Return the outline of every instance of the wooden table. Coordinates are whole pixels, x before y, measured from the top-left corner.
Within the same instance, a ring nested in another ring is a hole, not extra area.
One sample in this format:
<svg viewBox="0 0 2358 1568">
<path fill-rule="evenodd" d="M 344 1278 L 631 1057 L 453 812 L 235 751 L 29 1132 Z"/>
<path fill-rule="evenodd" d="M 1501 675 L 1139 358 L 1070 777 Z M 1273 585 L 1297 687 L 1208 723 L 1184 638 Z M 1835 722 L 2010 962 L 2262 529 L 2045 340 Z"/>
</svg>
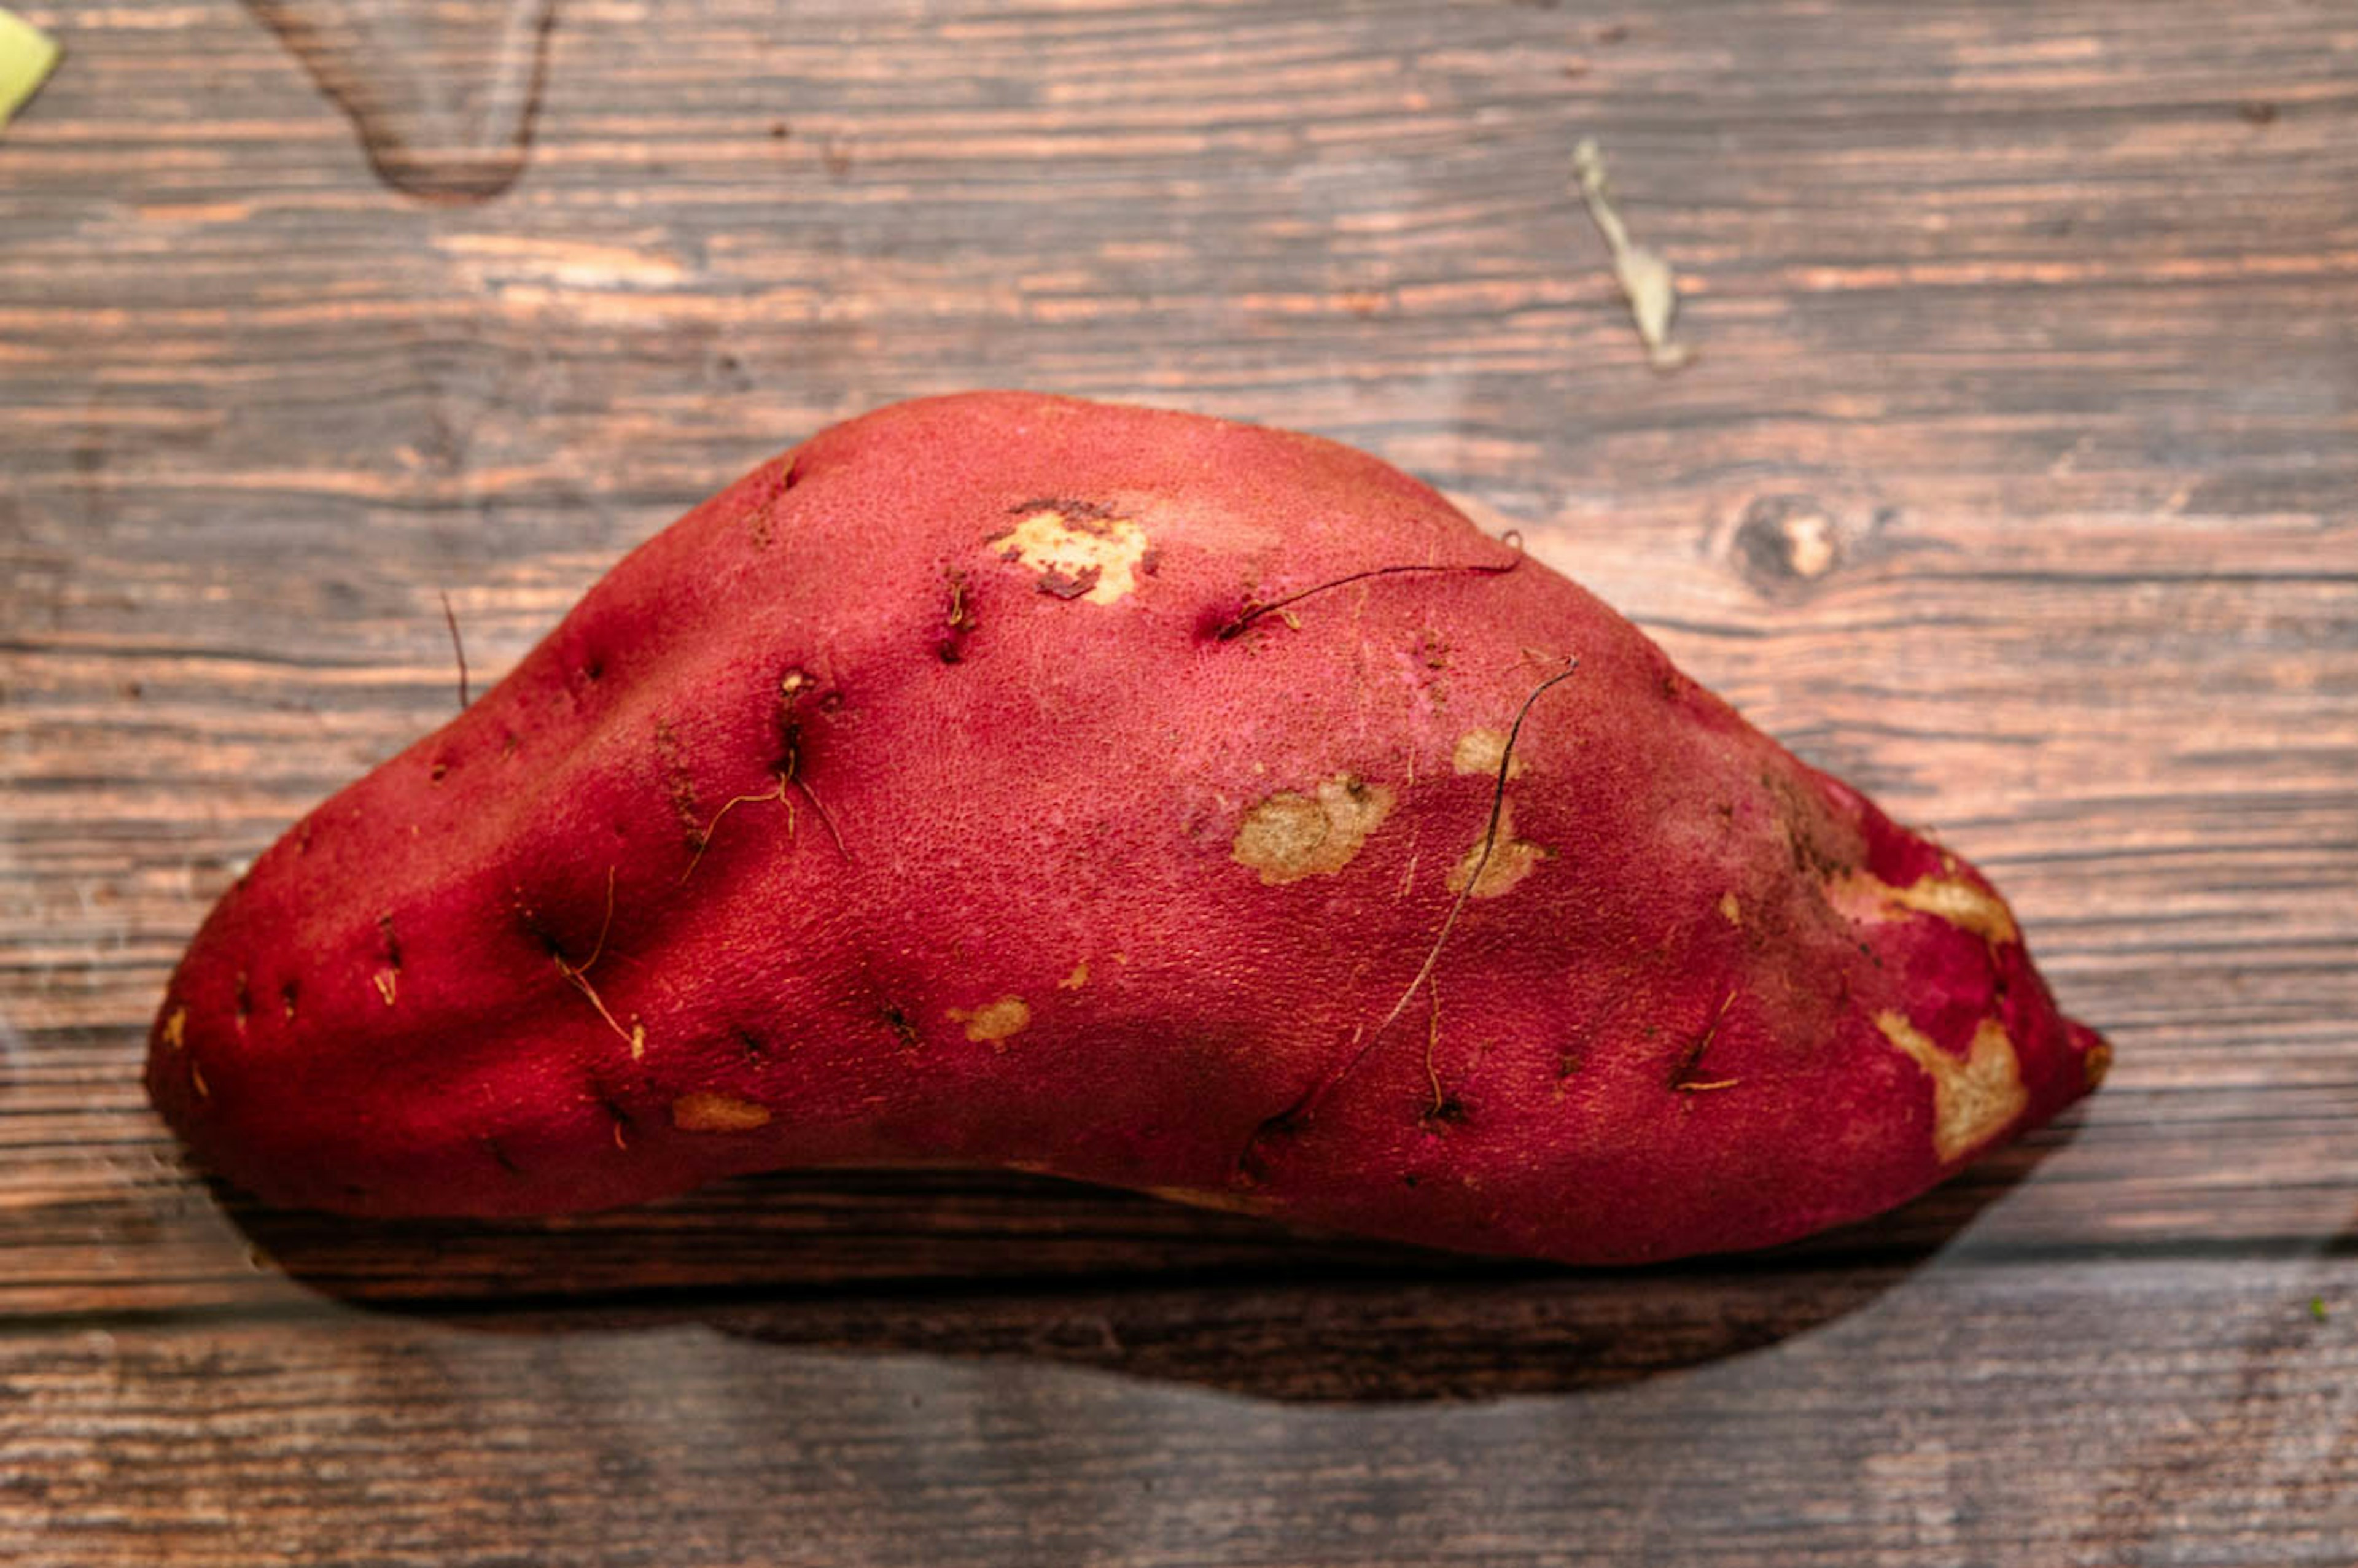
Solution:
<svg viewBox="0 0 2358 1568">
<path fill-rule="evenodd" d="M 0 1559 L 27 1564 L 1057 1563 L 2318 1564 L 2358 1563 L 2358 18 L 2338 1 L 2071 0 L 2055 5 L 1548 4 L 641 0 L 460 0 L 421 77 L 333 34 L 337 0 L 9 0 L 67 43 L 67 64 L 0 146 Z M 830 420 L 908 394 L 1010 384 L 1183 406 L 1320 430 L 1402 463 L 1621 605 L 1766 728 L 1979 859 L 2009 892 L 2066 1004 L 2115 1039 L 2114 1079 L 2086 1108 L 1894 1217 L 1776 1255 L 1608 1275 L 1424 1259 L 1038 1181 L 941 1173 L 779 1176 L 570 1224 L 371 1226 L 264 1211 L 185 1172 L 135 1071 L 167 970 L 211 898 L 307 806 L 452 710 L 447 589 L 480 690 L 621 552 L 726 478 Z M 1579 137 L 1600 141 L 1631 231 L 1677 266 L 1692 365 L 1650 372 L 1568 168 Z M 492 125 L 492 152 L 453 158 L 418 107 L 437 94 Z M 389 189 L 327 89 L 377 124 L 379 161 L 439 200 Z M 501 97 L 537 106 L 528 157 L 498 150 Z"/>
</svg>

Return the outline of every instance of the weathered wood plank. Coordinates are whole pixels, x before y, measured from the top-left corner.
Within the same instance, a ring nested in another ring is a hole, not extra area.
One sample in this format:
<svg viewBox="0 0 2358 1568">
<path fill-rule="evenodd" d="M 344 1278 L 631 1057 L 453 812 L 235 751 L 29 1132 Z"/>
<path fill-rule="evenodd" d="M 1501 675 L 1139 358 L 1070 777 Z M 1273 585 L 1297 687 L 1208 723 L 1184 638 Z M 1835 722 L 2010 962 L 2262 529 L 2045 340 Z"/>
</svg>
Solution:
<svg viewBox="0 0 2358 1568">
<path fill-rule="evenodd" d="M 0 1335 L 0 1387 L 32 1419 L 0 1428 L 0 1548 L 27 1561 L 246 1564 L 259 1560 L 462 1565 L 528 1562 L 869 1563 L 1704 1563 L 2085 1565 L 2178 1562 L 2340 1567 L 2358 1544 L 2358 1338 L 2348 1317 L 2312 1318 L 2309 1295 L 2358 1282 L 2348 1260 L 1847 1273 L 1832 1281 L 1703 1274 L 1402 1291 L 1341 1286 L 871 1301 L 722 1312 L 701 1324 L 628 1316 L 445 1322 L 343 1314 Z"/>
</svg>

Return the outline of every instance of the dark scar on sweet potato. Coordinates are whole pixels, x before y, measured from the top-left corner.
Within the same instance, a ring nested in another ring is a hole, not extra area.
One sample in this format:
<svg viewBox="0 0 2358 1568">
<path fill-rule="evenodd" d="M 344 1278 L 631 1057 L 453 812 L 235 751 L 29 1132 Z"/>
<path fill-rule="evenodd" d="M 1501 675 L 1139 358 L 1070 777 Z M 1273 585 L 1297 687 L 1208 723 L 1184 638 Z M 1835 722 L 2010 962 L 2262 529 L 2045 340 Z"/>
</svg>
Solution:
<svg viewBox="0 0 2358 1568">
<path fill-rule="evenodd" d="M 904 1047 L 916 1048 L 922 1044 L 922 1038 L 906 1011 L 896 1004 L 888 1003 L 881 1009 L 879 1015 Z"/>
<path fill-rule="evenodd" d="M 839 857 L 849 864 L 851 860 L 848 847 L 831 814 L 804 774 L 802 727 L 790 714 L 782 722 L 784 750 L 776 769 L 781 781 L 781 789 L 791 787 L 801 795 L 826 829 Z M 832 706 L 827 699 L 822 699 L 822 708 Z"/>
<path fill-rule="evenodd" d="M 1104 503 L 1075 499 L 1043 497 L 1026 501 L 1008 509 L 1008 516 L 1023 517 L 1045 511 L 1057 513 L 1067 526 L 1085 532 L 1102 535 L 1109 531 L 1106 525 L 1119 516 L 1114 509 Z"/>
<path fill-rule="evenodd" d="M 968 600 L 968 579 L 964 571 L 949 568 L 944 574 L 947 600 L 942 632 L 936 643 L 936 652 L 942 663 L 955 665 L 964 660 L 966 643 L 978 624 Z"/>
<path fill-rule="evenodd" d="M 1715 1039 L 1723 1022 L 1736 998 L 1736 990 L 1730 989 L 1698 1037 L 1684 1050 L 1673 1065 L 1669 1083 L 1671 1090 L 1682 1093 L 1704 1092 L 1736 1087 L 1739 1080 L 1733 1078 L 1704 1078 L 1700 1072 L 1701 1061 Z"/>
<path fill-rule="evenodd" d="M 644 1046 L 644 1029 L 624 1030 L 587 975 L 604 954 L 615 911 L 617 869 L 610 866 L 607 881 L 605 908 L 598 936 L 587 959 L 576 966 L 566 957 L 560 945 L 531 909 L 520 911 L 525 927 L 544 944 L 562 979 L 583 996 L 611 1032 L 631 1045 L 634 1057 Z"/>
<path fill-rule="evenodd" d="M 1102 568 L 1091 564 L 1076 573 L 1067 573 L 1059 568 L 1050 568 L 1035 582 L 1036 591 L 1065 601 L 1082 598 L 1094 589 L 1102 577 Z"/>
<path fill-rule="evenodd" d="M 790 840 L 797 826 L 791 791 L 799 794 L 822 823 L 840 857 L 849 864 L 849 849 L 829 812 L 803 776 L 803 728 L 796 712 L 805 694 L 814 689 L 815 682 L 807 672 L 798 667 L 788 670 L 779 682 L 778 719 L 780 752 L 770 771 L 774 783 L 771 788 L 733 797 L 723 804 L 704 827 L 694 834 L 694 849 L 679 880 L 684 884 L 699 866 L 722 819 L 739 806 L 775 800 L 786 807 L 786 833 Z M 821 698 L 822 708 L 831 706 L 829 697 Z"/>
<path fill-rule="evenodd" d="M 616 1148 L 626 1150 L 629 1146 L 627 1132 L 635 1126 L 634 1119 L 625 1107 L 601 1088 L 596 1091 L 597 1099 L 610 1119 L 611 1126 L 611 1139 Z"/>
<path fill-rule="evenodd" d="M 1520 533 L 1509 531 L 1498 540 L 1513 551 L 1512 558 L 1503 563 L 1470 563 L 1398 565 L 1370 568 L 1345 576 L 1264 601 L 1250 600 L 1211 633 L 1214 641 L 1232 642 L 1262 617 L 1282 611 L 1307 599 L 1350 584 L 1387 576 L 1415 574 L 1464 574 L 1498 577 L 1514 571 L 1526 557 Z"/>
</svg>

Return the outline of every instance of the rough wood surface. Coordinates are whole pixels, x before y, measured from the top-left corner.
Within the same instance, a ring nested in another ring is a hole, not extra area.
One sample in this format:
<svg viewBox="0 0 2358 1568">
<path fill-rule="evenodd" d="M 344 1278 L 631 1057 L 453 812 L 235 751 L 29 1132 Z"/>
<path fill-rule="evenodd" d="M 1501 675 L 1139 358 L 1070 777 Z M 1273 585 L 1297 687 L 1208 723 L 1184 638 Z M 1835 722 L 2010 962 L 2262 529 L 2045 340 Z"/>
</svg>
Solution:
<svg viewBox="0 0 2358 1568">
<path fill-rule="evenodd" d="M 2332 1 L 2067 0 L 2061 5 L 1552 4 L 557 0 L 406 6 L 406 0 L 11 2 L 68 45 L 66 65 L 0 139 L 0 1557 L 23 1563 L 1671 1563 L 2331 1565 L 2358 1558 L 2358 20 Z M 168 967 L 214 893 L 303 807 L 451 711 L 447 589 L 480 690 L 625 547 L 763 454 L 887 398 L 981 384 L 1149 400 L 1321 430 L 1401 462 L 1625 608 L 1758 723 L 1974 854 L 2008 891 L 2066 1004 L 2114 1036 L 2115 1076 L 2085 1111 L 1896 1216 L 1768 1259 L 1588 1278 L 1415 1256 L 1041 1182 L 938 1173 L 777 1176 L 564 1226 L 362 1226 L 262 1212 L 186 1174 L 136 1087 L 139 1044 Z M 330 90 L 395 114 L 418 93 L 306 67 L 262 21 L 424 27 L 462 105 L 504 48 L 540 82 L 528 153 L 470 157 L 434 202 L 387 189 Z M 1632 232 L 1678 267 L 1691 366 L 1650 373 L 1568 168 L 1578 137 L 1598 138 Z"/>
</svg>

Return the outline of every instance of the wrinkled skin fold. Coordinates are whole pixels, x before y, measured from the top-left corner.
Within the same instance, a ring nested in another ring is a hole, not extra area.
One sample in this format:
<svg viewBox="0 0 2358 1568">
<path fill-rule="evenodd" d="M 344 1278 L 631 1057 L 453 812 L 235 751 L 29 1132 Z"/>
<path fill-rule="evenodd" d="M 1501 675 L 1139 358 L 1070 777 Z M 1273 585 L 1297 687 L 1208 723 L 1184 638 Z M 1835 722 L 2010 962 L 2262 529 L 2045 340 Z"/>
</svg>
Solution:
<svg viewBox="0 0 2358 1568">
<path fill-rule="evenodd" d="M 901 404 L 825 432 L 710 499 L 624 559 L 510 676 L 453 721 L 321 805 L 260 859 L 205 921 L 158 1009 L 146 1075 L 153 1099 L 201 1162 L 270 1202 L 376 1215 L 522 1215 L 644 1202 L 729 1174 L 795 1165 L 950 1162 L 1040 1171 L 1409 1242 L 1583 1262 L 1625 1262 L 1770 1244 L 1894 1206 L 2081 1097 L 2104 1071 L 2104 1042 L 2058 1011 L 2005 903 L 1972 867 L 1758 733 L 1593 595 L 1476 529 L 1425 485 L 1331 442 L 1190 416 L 1007 393 Z"/>
</svg>

